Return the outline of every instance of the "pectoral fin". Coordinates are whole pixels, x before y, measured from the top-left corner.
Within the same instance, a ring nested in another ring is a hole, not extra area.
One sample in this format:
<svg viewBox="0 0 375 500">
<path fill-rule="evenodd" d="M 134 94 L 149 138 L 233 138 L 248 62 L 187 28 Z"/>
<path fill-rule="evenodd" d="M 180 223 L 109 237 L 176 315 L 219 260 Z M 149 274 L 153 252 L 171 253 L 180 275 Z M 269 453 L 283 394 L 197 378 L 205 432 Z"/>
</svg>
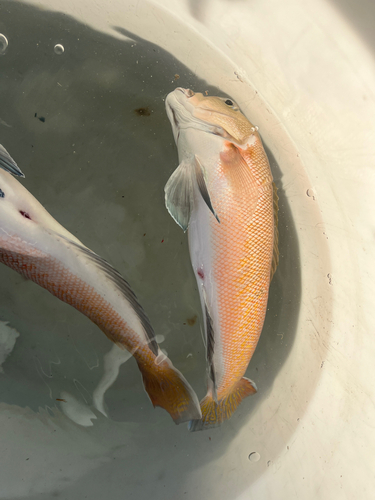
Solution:
<svg viewBox="0 0 375 500">
<path fill-rule="evenodd" d="M 195 170 L 192 164 L 186 161 L 183 161 L 170 177 L 164 189 L 165 193 L 165 202 L 167 210 L 180 227 L 186 232 L 189 224 L 191 212 L 193 207 L 195 175 Z"/>
<path fill-rule="evenodd" d="M 17 176 L 24 177 L 26 177 L 24 175 L 16 163 L 6 150 L 1 144 L 0 147 L 0 168 L 1 168 L 10 173 Z"/>
<path fill-rule="evenodd" d="M 166 206 L 170 214 L 185 232 L 188 229 L 190 217 L 194 202 L 194 190 L 196 186 L 206 204 L 219 223 L 220 221 L 213 207 L 207 186 L 205 178 L 204 168 L 196 155 L 191 162 L 186 160 L 183 161 L 170 177 L 165 187 L 165 200 Z"/>
<path fill-rule="evenodd" d="M 195 169 L 196 179 L 200 193 L 203 199 L 208 207 L 219 223 L 221 223 L 213 207 L 207 186 L 204 173 L 204 169 L 200 161 L 196 155 L 195 157 Z"/>
</svg>

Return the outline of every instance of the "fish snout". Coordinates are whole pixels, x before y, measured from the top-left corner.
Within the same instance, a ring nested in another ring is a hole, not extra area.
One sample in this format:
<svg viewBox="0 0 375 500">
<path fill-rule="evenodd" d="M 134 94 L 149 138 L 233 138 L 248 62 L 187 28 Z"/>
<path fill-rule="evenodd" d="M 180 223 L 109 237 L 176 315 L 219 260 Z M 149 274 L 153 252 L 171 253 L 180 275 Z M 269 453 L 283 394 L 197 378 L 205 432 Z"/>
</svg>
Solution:
<svg viewBox="0 0 375 500">
<path fill-rule="evenodd" d="M 179 87 L 175 89 L 181 92 L 187 97 L 189 98 L 194 96 L 196 94 L 190 89 L 186 89 Z"/>
</svg>

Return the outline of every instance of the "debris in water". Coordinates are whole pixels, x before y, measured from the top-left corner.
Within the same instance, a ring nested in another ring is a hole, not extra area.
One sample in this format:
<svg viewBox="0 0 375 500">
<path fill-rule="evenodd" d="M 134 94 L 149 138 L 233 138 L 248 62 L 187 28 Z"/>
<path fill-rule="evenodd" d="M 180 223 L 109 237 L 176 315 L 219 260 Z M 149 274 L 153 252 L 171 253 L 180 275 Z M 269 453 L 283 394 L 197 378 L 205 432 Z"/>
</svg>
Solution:
<svg viewBox="0 0 375 500">
<path fill-rule="evenodd" d="M 197 319 L 197 315 L 195 315 L 191 318 L 189 318 L 186 320 L 188 325 L 191 326 L 192 326 L 196 323 Z"/>
<path fill-rule="evenodd" d="M 151 111 L 149 107 L 142 107 L 134 110 L 135 113 L 140 116 L 150 116 L 152 111 Z"/>
<path fill-rule="evenodd" d="M 35 117 L 39 119 L 39 120 L 44 123 L 46 121 L 45 117 L 42 116 L 38 117 L 36 112 L 34 116 Z"/>
</svg>

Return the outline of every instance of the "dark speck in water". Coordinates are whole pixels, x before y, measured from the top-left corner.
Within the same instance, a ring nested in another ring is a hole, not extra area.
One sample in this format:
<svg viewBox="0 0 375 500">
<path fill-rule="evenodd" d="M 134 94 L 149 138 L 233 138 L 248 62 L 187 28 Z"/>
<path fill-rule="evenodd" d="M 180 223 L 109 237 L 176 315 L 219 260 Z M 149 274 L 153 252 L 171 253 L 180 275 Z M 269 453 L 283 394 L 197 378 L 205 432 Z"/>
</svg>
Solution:
<svg viewBox="0 0 375 500">
<path fill-rule="evenodd" d="M 192 326 L 196 323 L 197 319 L 197 315 L 195 315 L 191 318 L 189 318 L 186 320 L 188 325 L 191 326 Z"/>
<path fill-rule="evenodd" d="M 175 74 L 174 77 L 174 79 L 175 81 L 179 79 L 180 77 L 180 75 L 179 74 Z"/>
<path fill-rule="evenodd" d="M 142 107 L 134 110 L 135 113 L 140 116 L 149 116 L 151 115 L 151 111 L 149 107 Z"/>
<path fill-rule="evenodd" d="M 37 115 L 37 113 L 35 113 L 34 117 L 38 118 L 39 120 L 44 123 L 46 121 L 45 117 L 41 117 L 43 116 L 39 117 Z"/>
</svg>

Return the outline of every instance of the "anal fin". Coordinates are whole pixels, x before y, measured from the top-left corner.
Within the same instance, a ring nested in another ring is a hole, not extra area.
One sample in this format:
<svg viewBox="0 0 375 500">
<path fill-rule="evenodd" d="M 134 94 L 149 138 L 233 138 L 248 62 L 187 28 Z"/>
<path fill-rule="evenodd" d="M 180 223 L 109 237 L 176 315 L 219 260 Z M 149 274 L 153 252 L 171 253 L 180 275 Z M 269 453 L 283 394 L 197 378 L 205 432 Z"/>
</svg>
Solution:
<svg viewBox="0 0 375 500">
<path fill-rule="evenodd" d="M 217 391 L 215 371 L 213 358 L 214 354 L 214 349 L 215 339 L 212 319 L 207 306 L 206 299 L 205 301 L 205 307 L 206 329 L 206 339 L 207 365 L 209 380 L 209 384 L 214 400 L 217 401 Z"/>
</svg>

